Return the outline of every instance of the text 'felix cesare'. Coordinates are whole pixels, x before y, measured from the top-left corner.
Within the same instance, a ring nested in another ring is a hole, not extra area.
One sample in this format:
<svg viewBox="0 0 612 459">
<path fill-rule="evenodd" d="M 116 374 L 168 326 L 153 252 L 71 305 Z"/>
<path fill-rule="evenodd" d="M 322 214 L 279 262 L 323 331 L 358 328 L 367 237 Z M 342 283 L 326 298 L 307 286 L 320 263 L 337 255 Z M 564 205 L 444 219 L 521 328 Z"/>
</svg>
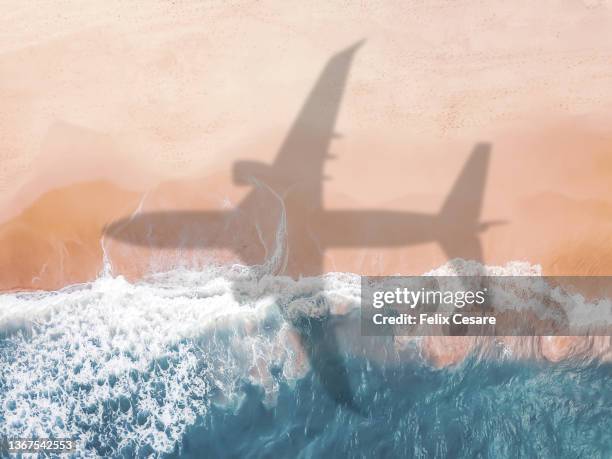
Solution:
<svg viewBox="0 0 612 459">
<path fill-rule="evenodd" d="M 466 290 L 450 291 L 430 290 L 423 288 L 415 290 L 403 287 L 387 290 L 380 290 L 372 292 L 372 307 L 377 311 L 389 305 L 390 313 L 376 312 L 370 316 L 374 325 L 489 325 L 495 325 L 497 320 L 494 316 L 466 314 L 458 312 L 447 314 L 434 311 L 430 309 L 416 314 L 410 312 L 400 313 L 402 309 L 409 307 L 409 311 L 417 307 L 438 306 L 452 306 L 459 309 L 469 306 L 482 307 L 487 301 L 487 289 L 477 290 Z"/>
</svg>

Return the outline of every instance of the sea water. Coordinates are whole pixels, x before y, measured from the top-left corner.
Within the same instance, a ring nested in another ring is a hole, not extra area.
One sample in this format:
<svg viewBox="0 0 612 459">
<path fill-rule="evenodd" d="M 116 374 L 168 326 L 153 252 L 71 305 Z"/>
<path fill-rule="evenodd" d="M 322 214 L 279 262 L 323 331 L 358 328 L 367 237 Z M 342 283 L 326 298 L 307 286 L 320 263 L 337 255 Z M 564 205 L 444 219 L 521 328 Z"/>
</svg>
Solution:
<svg viewBox="0 0 612 459">
<path fill-rule="evenodd" d="M 132 283 L 107 271 L 94 282 L 71 286 L 56 292 L 5 293 L 0 296 L 0 436 L 15 438 L 75 438 L 80 444 L 74 456 L 89 457 L 453 457 L 611 457 L 612 367 L 595 359 L 572 359 L 555 365 L 537 360 L 515 360 L 502 348 L 472 356 L 457 366 L 437 370 L 420 357 L 418 340 L 400 355 L 390 337 L 362 337 L 358 327 L 360 276 L 338 272 L 297 281 L 285 277 L 254 275 L 238 267 L 195 271 L 175 270 Z M 310 366 L 290 322 L 296 314 L 336 322 L 340 355 L 346 367 L 354 397 L 353 406 L 335 402 Z M 533 274 L 538 268 L 523 264 L 489 269 L 492 274 Z"/>
</svg>

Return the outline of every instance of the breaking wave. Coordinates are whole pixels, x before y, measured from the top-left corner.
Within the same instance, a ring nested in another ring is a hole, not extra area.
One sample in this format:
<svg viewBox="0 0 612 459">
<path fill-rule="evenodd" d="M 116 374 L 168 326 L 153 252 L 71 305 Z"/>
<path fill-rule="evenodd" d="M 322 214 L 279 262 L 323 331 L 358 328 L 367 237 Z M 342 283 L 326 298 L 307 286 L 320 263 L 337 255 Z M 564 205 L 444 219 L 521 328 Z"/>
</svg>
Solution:
<svg viewBox="0 0 612 459">
<path fill-rule="evenodd" d="M 44 437 L 79 439 L 79 456 L 198 455 L 198 448 L 206 448 L 217 456 L 253 455 L 294 456 L 306 448 L 306 456 L 328 455 L 342 451 L 356 455 L 370 447 L 384 455 L 473 455 L 478 451 L 508 455 L 506 441 L 517 442 L 516 435 L 537 435 L 539 443 L 524 451 L 567 454 L 574 452 L 600 453 L 612 447 L 611 435 L 604 427 L 612 413 L 609 366 L 591 361 L 556 366 L 503 363 L 503 352 L 495 362 L 469 358 L 459 369 L 433 370 L 419 359 L 418 341 L 401 355 L 391 340 L 369 343 L 349 326 L 339 326 L 342 349 L 360 405 L 367 407 L 364 417 L 325 399 L 288 319 L 302 315 L 354 319 L 360 304 L 360 276 L 334 272 L 320 277 L 295 280 L 236 267 L 212 267 L 206 271 L 173 270 L 133 284 L 107 270 L 96 281 L 51 292 L 9 293 L 0 295 L 0 436 L 27 438 Z M 511 263 L 503 267 L 486 267 L 489 275 L 539 275 L 539 268 L 525 263 Z M 443 276 L 458 268 L 456 262 L 428 273 Z M 463 275 L 483 267 L 466 261 L 461 267 Z M 570 419 L 562 442 L 556 429 Z M 522 402 L 530 407 L 526 412 L 517 409 Z M 534 423 L 545 423 L 538 429 L 527 428 Z"/>
</svg>

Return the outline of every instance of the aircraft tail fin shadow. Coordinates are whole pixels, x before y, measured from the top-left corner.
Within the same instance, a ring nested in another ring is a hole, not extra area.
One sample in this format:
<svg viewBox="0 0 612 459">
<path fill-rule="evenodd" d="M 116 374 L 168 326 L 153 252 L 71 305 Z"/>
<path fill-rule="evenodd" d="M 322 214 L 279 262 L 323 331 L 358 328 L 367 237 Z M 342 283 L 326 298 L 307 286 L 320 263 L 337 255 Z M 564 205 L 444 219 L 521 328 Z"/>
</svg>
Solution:
<svg viewBox="0 0 612 459">
<path fill-rule="evenodd" d="M 475 223 L 478 222 L 480 216 L 484 194 L 484 190 L 490 155 L 490 144 L 486 143 L 480 143 L 475 146 L 471 155 L 453 186 L 448 196 L 441 209 L 440 214 L 442 220 L 447 222 L 456 221 Z"/>
<path fill-rule="evenodd" d="M 479 222 L 483 202 L 484 190 L 488 167 L 491 147 L 489 143 L 477 143 L 455 182 L 439 213 L 439 224 L 444 226 L 447 230 L 447 238 L 441 237 L 439 243 L 449 259 L 461 258 L 483 262 L 481 245 L 478 233 L 485 228 Z"/>
</svg>

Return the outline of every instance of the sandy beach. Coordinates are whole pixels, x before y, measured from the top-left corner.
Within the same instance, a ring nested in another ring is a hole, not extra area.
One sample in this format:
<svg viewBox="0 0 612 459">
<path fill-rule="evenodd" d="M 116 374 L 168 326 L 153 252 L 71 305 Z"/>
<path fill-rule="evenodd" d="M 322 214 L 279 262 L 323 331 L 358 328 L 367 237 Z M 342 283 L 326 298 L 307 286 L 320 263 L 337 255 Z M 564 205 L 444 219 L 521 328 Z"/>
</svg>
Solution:
<svg viewBox="0 0 612 459">
<path fill-rule="evenodd" d="M 612 447 L 609 419 L 612 406 L 612 308 L 612 129 L 612 0 L 493 1 L 461 0 L 331 2 L 110 0 L 21 2 L 0 0 L 0 311 L 0 453 L 23 455 L 51 440 L 69 457 L 608 457 Z M 415 279 L 364 276 L 418 275 Z"/>
<path fill-rule="evenodd" d="M 195 268 L 214 262 L 261 263 L 269 251 L 276 220 L 268 221 L 266 242 L 251 224 L 239 227 L 238 233 L 249 259 L 243 261 L 229 250 L 212 250 L 203 243 L 190 248 L 138 247 L 103 236 L 106 227 L 141 211 L 232 211 L 251 191 L 234 183 L 232 172 L 236 162 L 247 160 L 272 164 L 298 112 L 327 61 L 338 52 L 365 38 L 352 63 L 329 151 L 335 158 L 325 162 L 321 209 L 371 209 L 437 213 L 476 143 L 492 145 L 480 220 L 504 222 L 481 232 L 482 263 L 498 266 L 517 259 L 541 266 L 544 275 L 612 275 L 612 195 L 608 192 L 612 172 L 611 93 L 612 19 L 608 2 L 556 2 L 546 5 L 496 3 L 495 12 L 481 10 L 478 2 L 466 1 L 452 4 L 402 5 L 377 2 L 359 6 L 331 3 L 326 8 L 249 2 L 175 5 L 159 2 L 64 4 L 57 13 L 57 3 L 12 6 L 12 14 L 3 17 L 0 38 L 0 97 L 4 104 L 0 120 L 0 290 L 55 289 L 97 278 L 106 258 L 114 273 L 131 279 L 180 266 Z M 420 274 L 446 263 L 448 257 L 435 242 L 401 247 L 326 248 L 323 266 L 308 268 L 309 249 L 290 244 L 289 250 L 298 267 L 290 275 L 348 272 L 363 274 Z M 471 348 L 462 341 L 447 343 L 438 338 L 427 349 L 436 366 L 456 362 Z M 192 242 L 224 237 L 222 230 L 178 220 L 160 238 L 171 238 L 186 231 Z M 542 344 L 543 354 L 554 361 L 575 351 L 575 342 L 554 338 Z M 311 214 L 297 210 L 288 215 L 289 233 L 310 223 Z M 398 228 L 372 223 L 377 239 L 391 238 Z M 444 237 L 453 240 L 453 228 Z"/>
</svg>

